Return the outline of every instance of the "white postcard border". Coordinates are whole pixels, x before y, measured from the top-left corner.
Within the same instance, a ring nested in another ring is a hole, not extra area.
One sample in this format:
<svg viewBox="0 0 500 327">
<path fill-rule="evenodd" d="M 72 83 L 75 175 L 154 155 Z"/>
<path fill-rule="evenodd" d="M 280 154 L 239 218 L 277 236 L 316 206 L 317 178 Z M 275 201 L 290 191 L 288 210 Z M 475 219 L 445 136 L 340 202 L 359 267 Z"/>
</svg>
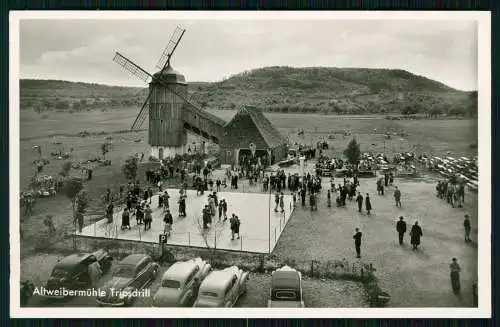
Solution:
<svg viewBox="0 0 500 327">
<path fill-rule="evenodd" d="M 33 11 L 11 11 L 9 19 L 9 50 L 10 54 L 9 73 L 9 88 L 10 194 L 10 283 L 11 290 L 10 313 L 12 318 L 215 318 L 459 318 L 491 318 L 491 169 L 491 17 L 489 11 L 306 11 L 302 12 L 294 11 L 267 12 L 259 11 L 168 11 Z M 288 19 L 301 20 L 318 19 L 355 20 L 389 19 L 396 20 L 412 19 L 425 20 L 477 20 L 478 46 L 478 105 L 479 109 L 478 122 L 479 181 L 478 236 L 478 274 L 479 308 L 307 308 L 303 309 L 267 308 L 242 308 L 220 309 L 190 308 L 112 308 L 20 308 L 19 284 L 20 280 L 19 189 L 19 151 L 20 147 L 19 124 L 19 49 L 20 43 L 19 24 L 22 19 L 171 19 L 182 20 L 205 19 L 260 19 L 265 20 Z"/>
</svg>

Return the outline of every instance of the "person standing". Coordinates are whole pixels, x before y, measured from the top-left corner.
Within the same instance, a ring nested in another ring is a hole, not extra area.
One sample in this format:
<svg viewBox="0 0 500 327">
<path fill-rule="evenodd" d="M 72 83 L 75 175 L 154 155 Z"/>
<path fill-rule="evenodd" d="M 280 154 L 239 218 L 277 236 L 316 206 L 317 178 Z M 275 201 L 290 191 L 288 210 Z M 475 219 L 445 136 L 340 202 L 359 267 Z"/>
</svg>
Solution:
<svg viewBox="0 0 500 327">
<path fill-rule="evenodd" d="M 235 234 L 238 234 L 238 240 L 239 238 L 239 225 L 237 216 L 233 213 L 231 218 L 230 219 L 230 226 L 232 235 L 231 240 L 235 240 L 234 239 Z"/>
<path fill-rule="evenodd" d="M 282 213 L 286 212 L 284 210 L 284 196 L 283 192 L 281 192 L 279 198 L 279 203 L 281 211 L 281 213 Z"/>
<path fill-rule="evenodd" d="M 476 307 L 478 306 L 478 286 L 477 281 L 474 281 L 472 285 L 473 301 L 473 306 Z"/>
<path fill-rule="evenodd" d="M 368 193 L 367 192 L 365 199 L 365 208 L 366 210 L 368 215 L 370 215 L 370 212 L 372 209 L 371 201 Z"/>
<path fill-rule="evenodd" d="M 358 194 L 356 198 L 356 200 L 358 207 L 358 212 L 362 212 L 363 201 L 363 197 L 359 191 Z"/>
<path fill-rule="evenodd" d="M 293 206 L 295 209 L 296 205 L 296 200 L 297 202 L 296 193 L 294 192 L 292 192 Z"/>
<path fill-rule="evenodd" d="M 222 198 L 221 197 L 218 208 L 218 213 L 219 221 L 221 221 L 223 212 L 224 199 Z"/>
<path fill-rule="evenodd" d="M 452 258 L 452 262 L 450 265 L 450 273 L 452 288 L 454 293 L 456 294 L 460 293 L 460 287 L 461 289 L 460 280 L 460 273 L 461 269 L 458 263 L 456 258 Z"/>
<path fill-rule="evenodd" d="M 228 205 L 226 199 L 224 199 L 222 206 L 223 213 L 224 219 L 225 222 L 227 219 L 227 213 Z"/>
<path fill-rule="evenodd" d="M 304 188 L 303 187 L 300 191 L 301 201 L 302 206 L 305 206 L 306 200 L 306 192 Z"/>
<path fill-rule="evenodd" d="M 126 208 L 123 210 L 122 217 L 122 221 L 121 228 L 122 230 L 128 228 L 129 230 L 131 229 L 130 224 L 130 216 L 128 208 Z"/>
<path fill-rule="evenodd" d="M 401 192 L 397 186 L 395 186 L 394 197 L 396 206 L 399 207 L 401 207 Z"/>
<path fill-rule="evenodd" d="M 220 192 L 220 187 L 222 183 L 220 179 L 218 178 L 216 181 L 216 191 L 219 192 Z"/>
<path fill-rule="evenodd" d="M 465 217 L 463 224 L 465 232 L 465 242 L 471 242 L 470 235 L 471 229 L 471 225 L 470 221 L 469 216 L 467 213 L 464 217 Z"/>
<path fill-rule="evenodd" d="M 404 219 L 403 216 L 400 216 L 396 226 L 396 229 L 398 233 L 399 244 L 402 245 L 403 245 L 403 237 L 407 230 L 407 226 L 405 221 L 402 219 Z"/>
<path fill-rule="evenodd" d="M 275 195 L 275 207 L 274 211 L 277 212 L 278 212 L 278 208 L 280 200 L 280 194 L 278 191 Z"/>
<path fill-rule="evenodd" d="M 168 208 L 164 216 L 164 233 L 168 235 L 170 235 L 173 223 L 173 218 Z"/>
<path fill-rule="evenodd" d="M 141 225 L 143 223 L 144 215 L 143 208 L 141 203 L 138 203 L 136 206 L 136 217 L 137 225 Z"/>
<path fill-rule="evenodd" d="M 423 235 L 422 229 L 421 228 L 418 223 L 418 221 L 416 221 L 414 225 L 412 227 L 411 232 L 410 230 L 411 243 L 413 247 L 413 250 L 417 250 L 419 245 L 420 245 L 420 239 Z"/>
<path fill-rule="evenodd" d="M 146 231 L 151 229 L 152 217 L 152 209 L 151 209 L 149 204 L 147 204 L 145 209 L 144 212 L 144 222 L 145 228 L 144 230 Z"/>
<path fill-rule="evenodd" d="M 331 193 L 329 188 L 327 191 L 327 206 L 330 207 L 331 207 Z"/>
<path fill-rule="evenodd" d="M 355 241 L 355 248 L 357 256 L 357 258 L 361 258 L 361 244 L 362 234 L 359 230 L 359 228 L 355 228 L 355 233 L 353 237 L 353 238 Z"/>
</svg>

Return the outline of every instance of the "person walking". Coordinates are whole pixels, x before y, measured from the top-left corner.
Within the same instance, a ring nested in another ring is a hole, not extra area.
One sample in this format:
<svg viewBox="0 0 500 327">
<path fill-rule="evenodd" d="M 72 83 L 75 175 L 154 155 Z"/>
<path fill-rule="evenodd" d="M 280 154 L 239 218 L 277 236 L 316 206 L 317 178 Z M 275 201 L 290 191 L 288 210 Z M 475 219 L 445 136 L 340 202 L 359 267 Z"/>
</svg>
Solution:
<svg viewBox="0 0 500 327">
<path fill-rule="evenodd" d="M 368 215 L 370 215 L 370 212 L 372 209 L 371 201 L 368 193 L 367 192 L 365 199 L 365 208 L 366 210 Z"/>
<path fill-rule="evenodd" d="M 403 237 L 407 230 L 407 226 L 405 221 L 402 219 L 404 219 L 403 216 L 400 216 L 396 226 L 396 229 L 398 233 L 399 244 L 402 245 L 403 245 Z"/>
<path fill-rule="evenodd" d="M 470 235 L 471 229 L 471 225 L 470 221 L 469 216 L 467 213 L 464 217 L 465 217 L 463 224 L 465 232 L 465 242 L 471 242 Z"/>
<path fill-rule="evenodd" d="M 394 197 L 396 206 L 399 207 L 401 207 L 401 192 L 397 186 L 395 186 Z"/>
<path fill-rule="evenodd" d="M 303 187 L 300 191 L 301 201 L 302 206 L 305 206 L 306 202 L 306 192 L 304 188 Z"/>
<path fill-rule="evenodd" d="M 410 233 L 411 241 L 412 247 L 413 245 L 413 250 L 417 250 L 419 245 L 420 245 L 420 239 L 423 235 L 422 229 L 421 228 L 418 223 L 418 221 L 416 221 L 414 225 L 412 227 Z"/>
<path fill-rule="evenodd" d="M 147 204 L 145 209 L 144 212 L 144 224 L 145 228 L 144 230 L 146 231 L 151 229 L 152 217 L 152 209 L 151 209 L 149 204 Z"/>
<path fill-rule="evenodd" d="M 327 191 L 327 205 L 330 209 L 331 205 L 331 193 L 329 188 Z"/>
<path fill-rule="evenodd" d="M 355 233 L 353 237 L 353 238 L 355 241 L 355 247 L 357 258 L 361 258 L 361 244 L 362 234 L 359 230 L 359 228 L 355 228 Z"/>
<path fill-rule="evenodd" d="M 450 275 L 453 292 L 456 294 L 460 293 L 461 286 L 460 283 L 460 273 L 461 269 L 458 263 L 456 258 L 452 258 L 452 262 L 450 265 Z"/>
<path fill-rule="evenodd" d="M 218 209 L 218 213 L 219 221 L 221 221 L 223 212 L 223 208 L 224 200 L 225 199 L 221 198 L 219 204 Z"/>
<path fill-rule="evenodd" d="M 141 225 L 143 223 L 144 215 L 142 203 L 138 203 L 136 206 L 136 219 L 137 225 Z"/>
<path fill-rule="evenodd" d="M 358 207 L 358 212 L 362 213 L 363 199 L 364 201 L 363 197 L 359 191 L 358 194 L 356 198 L 356 200 Z"/>
</svg>

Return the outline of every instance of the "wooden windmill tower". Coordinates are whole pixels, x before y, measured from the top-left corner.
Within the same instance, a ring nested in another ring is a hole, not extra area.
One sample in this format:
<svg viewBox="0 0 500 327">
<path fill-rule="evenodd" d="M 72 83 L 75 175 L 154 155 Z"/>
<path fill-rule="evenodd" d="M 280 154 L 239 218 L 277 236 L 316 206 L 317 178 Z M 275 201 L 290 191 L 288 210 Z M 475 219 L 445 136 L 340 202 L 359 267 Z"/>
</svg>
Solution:
<svg viewBox="0 0 500 327">
<path fill-rule="evenodd" d="M 160 159 L 167 157 L 172 157 L 178 154 L 183 154 L 187 151 L 186 147 L 187 139 L 187 130 L 192 130 L 205 138 L 218 140 L 217 136 L 221 133 L 217 127 L 222 127 L 222 123 L 213 117 L 209 117 L 187 99 L 188 87 L 185 77 L 171 67 L 170 62 L 172 56 L 184 34 L 186 30 L 177 27 L 162 54 L 156 66 L 160 70 L 152 75 L 116 51 L 113 60 L 128 71 L 149 84 L 149 93 L 138 115 L 132 125 L 133 130 L 139 129 L 149 115 L 149 133 L 148 142 L 151 147 L 151 156 Z M 212 133 L 206 132 L 199 128 L 199 124 L 206 126 L 210 123 L 214 124 Z M 186 109 L 186 104 L 190 105 Z"/>
</svg>

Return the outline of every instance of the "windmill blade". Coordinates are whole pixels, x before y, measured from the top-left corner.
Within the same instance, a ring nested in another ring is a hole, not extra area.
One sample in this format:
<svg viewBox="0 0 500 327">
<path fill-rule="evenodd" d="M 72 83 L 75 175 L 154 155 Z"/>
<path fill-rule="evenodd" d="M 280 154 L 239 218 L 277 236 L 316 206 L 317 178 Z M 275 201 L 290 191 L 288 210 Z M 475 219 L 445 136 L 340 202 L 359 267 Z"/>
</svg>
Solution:
<svg viewBox="0 0 500 327">
<path fill-rule="evenodd" d="M 140 128 L 144 122 L 147 116 L 148 116 L 149 100 L 153 92 L 152 91 L 154 90 L 150 89 L 149 93 L 139 112 L 138 116 L 137 116 L 132 125 L 131 130 L 136 130 Z"/>
<path fill-rule="evenodd" d="M 159 60 L 156 66 L 158 69 L 163 70 L 168 64 L 172 55 L 177 47 L 185 32 L 185 29 L 183 29 L 179 27 L 177 27 L 173 33 Z"/>
<path fill-rule="evenodd" d="M 147 83 L 151 78 L 152 80 L 152 75 L 150 74 L 139 66 L 134 63 L 130 60 L 122 55 L 120 53 L 116 52 L 114 57 L 113 60 L 115 62 L 121 66 L 126 70 L 145 82 Z"/>
</svg>

